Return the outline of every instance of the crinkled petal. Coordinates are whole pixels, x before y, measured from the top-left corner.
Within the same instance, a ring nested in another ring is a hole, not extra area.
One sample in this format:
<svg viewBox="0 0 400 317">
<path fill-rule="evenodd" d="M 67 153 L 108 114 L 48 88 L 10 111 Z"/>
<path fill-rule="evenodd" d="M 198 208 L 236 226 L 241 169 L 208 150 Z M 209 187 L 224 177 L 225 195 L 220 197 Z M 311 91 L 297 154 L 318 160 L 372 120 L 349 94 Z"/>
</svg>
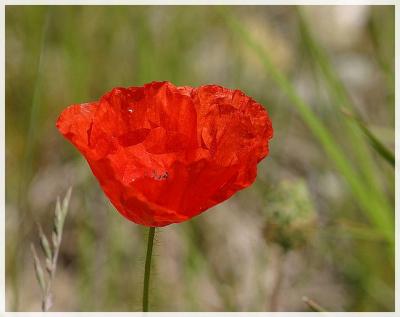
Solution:
<svg viewBox="0 0 400 317">
<path fill-rule="evenodd" d="M 148 226 L 162 226 L 187 220 L 215 205 L 227 199 L 238 191 L 249 186 L 254 182 L 257 172 L 257 163 L 268 154 L 268 143 L 273 133 L 272 125 L 267 113 L 263 107 L 240 91 L 227 89 L 216 85 L 210 85 L 194 88 L 186 86 L 177 87 L 167 82 L 154 82 L 141 87 L 115 88 L 103 96 L 98 102 L 71 106 L 64 110 L 57 122 L 58 129 L 84 155 L 103 190 L 118 211 L 131 221 Z"/>
</svg>

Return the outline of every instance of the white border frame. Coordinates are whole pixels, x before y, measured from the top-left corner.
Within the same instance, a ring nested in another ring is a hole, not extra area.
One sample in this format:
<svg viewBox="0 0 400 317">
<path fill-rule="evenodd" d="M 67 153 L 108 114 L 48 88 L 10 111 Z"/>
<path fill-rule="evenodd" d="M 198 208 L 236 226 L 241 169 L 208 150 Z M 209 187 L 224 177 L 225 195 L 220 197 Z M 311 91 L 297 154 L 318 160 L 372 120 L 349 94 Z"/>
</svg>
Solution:
<svg viewBox="0 0 400 317">
<path fill-rule="evenodd" d="M 310 0 L 305 1 L 287 0 L 250 0 L 246 1 L 240 0 L 172 0 L 171 1 L 165 0 L 148 0 L 150 1 L 140 0 L 135 1 L 129 0 L 116 0 L 112 1 L 108 0 L 88 0 L 84 1 L 80 0 L 71 0 L 67 1 L 63 0 L 43 0 L 39 1 L 23 0 L 5 0 L 5 5 L 83 5 L 245 5 L 243 6 L 252 5 L 395 5 L 395 1 L 387 0 L 368 1 L 362 0 L 340 0 L 332 1 Z"/>
<path fill-rule="evenodd" d="M 191 316 L 220 316 L 225 317 L 229 316 L 244 317 L 251 316 L 255 317 L 274 316 L 278 317 L 295 316 L 303 317 L 316 315 L 342 317 L 367 316 L 373 317 L 392 316 L 400 316 L 399 286 L 400 278 L 397 270 L 400 251 L 399 239 L 400 235 L 399 231 L 400 219 L 397 213 L 399 198 L 398 184 L 400 170 L 397 164 L 395 170 L 396 187 L 395 204 L 395 220 L 396 232 L 395 239 L 396 243 L 395 252 L 396 269 L 395 280 L 395 312 L 387 313 L 378 312 L 374 313 L 301 313 L 297 312 L 287 313 L 258 312 L 254 313 L 245 312 L 241 313 L 232 312 L 216 313 L 196 313 L 190 312 L 152 313 L 130 312 L 119 313 L 115 312 L 50 312 L 46 313 L 38 312 L 5 312 L 5 5 L 12 5 L 395 5 L 395 35 L 400 32 L 400 5 L 396 5 L 395 1 L 382 0 L 378 1 L 371 1 L 355 0 L 349 1 L 343 0 L 329 1 L 307 0 L 309 1 L 279 0 L 266 1 L 258 0 L 241 1 L 237 0 L 219 0 L 215 1 L 209 0 L 172 0 L 168 1 L 158 0 L 146 1 L 118 0 L 114 1 L 106 0 L 88 0 L 84 1 L 74 0 L 43 0 L 39 1 L 19 0 L 4 0 L 1 8 L 0 21 L 2 29 L 1 36 L 1 43 L 2 49 L 0 55 L 2 62 L 0 70 L 1 91 L 0 138 L 0 146 L 4 151 L 0 159 L 0 200 L 1 204 L 0 223 L 0 316 L 29 317 L 49 316 L 60 317 L 85 317 L 89 315 L 94 317 L 107 316 L 113 317 L 146 316 L 184 317 Z M 400 47 L 396 37 L 395 42 L 395 84 L 396 92 L 400 91 L 399 74 L 400 69 L 399 58 Z M 399 128 L 396 124 L 395 132 L 395 153 L 397 158 L 400 153 Z M 400 120 L 400 115 L 399 111 L 395 111 L 396 123 Z M 396 110 L 399 99 L 395 97 Z"/>
</svg>

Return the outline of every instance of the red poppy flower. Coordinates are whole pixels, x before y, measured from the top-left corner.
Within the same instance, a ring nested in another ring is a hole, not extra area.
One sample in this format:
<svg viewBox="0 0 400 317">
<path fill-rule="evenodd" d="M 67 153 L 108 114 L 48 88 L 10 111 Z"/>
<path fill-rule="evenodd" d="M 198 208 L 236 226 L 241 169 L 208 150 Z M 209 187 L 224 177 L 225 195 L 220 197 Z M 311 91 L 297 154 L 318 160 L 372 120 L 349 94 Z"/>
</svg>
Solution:
<svg viewBox="0 0 400 317">
<path fill-rule="evenodd" d="M 73 105 L 64 110 L 57 121 L 57 127 L 64 136 L 77 147 L 85 157 L 105 193 L 119 212 L 133 222 L 148 226 L 163 226 L 184 221 L 227 199 L 235 193 L 253 183 L 257 172 L 257 163 L 268 154 L 268 143 L 273 133 L 272 125 L 267 113 L 262 106 L 240 91 L 227 89 L 216 85 L 207 85 L 196 88 L 188 87 L 177 87 L 168 82 L 153 82 L 142 87 L 116 88 L 106 94 L 97 102 Z"/>
</svg>

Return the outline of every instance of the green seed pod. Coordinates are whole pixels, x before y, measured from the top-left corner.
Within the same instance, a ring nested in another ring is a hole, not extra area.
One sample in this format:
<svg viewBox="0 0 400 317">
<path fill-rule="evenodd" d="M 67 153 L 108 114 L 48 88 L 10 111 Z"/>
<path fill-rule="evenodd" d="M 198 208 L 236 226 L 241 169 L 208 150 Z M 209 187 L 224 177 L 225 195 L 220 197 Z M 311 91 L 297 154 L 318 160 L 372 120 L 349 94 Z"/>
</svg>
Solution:
<svg viewBox="0 0 400 317">
<path fill-rule="evenodd" d="M 267 195 L 265 211 L 266 219 L 263 232 L 266 241 L 279 244 L 286 251 L 303 247 L 311 240 L 314 234 L 316 226 L 316 215 L 306 183 L 301 179 L 284 180 Z"/>
</svg>

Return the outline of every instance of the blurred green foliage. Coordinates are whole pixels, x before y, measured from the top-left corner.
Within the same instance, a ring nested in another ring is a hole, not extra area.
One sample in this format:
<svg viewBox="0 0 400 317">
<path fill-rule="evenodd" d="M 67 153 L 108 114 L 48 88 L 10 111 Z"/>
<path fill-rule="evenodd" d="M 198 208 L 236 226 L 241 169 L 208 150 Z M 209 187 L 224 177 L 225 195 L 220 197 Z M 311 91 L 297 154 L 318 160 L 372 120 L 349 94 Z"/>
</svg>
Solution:
<svg viewBox="0 0 400 317">
<path fill-rule="evenodd" d="M 306 235 L 307 247 L 290 251 L 282 285 L 286 295 L 280 301 L 280 310 L 308 310 L 301 297 L 308 296 L 330 311 L 393 311 L 394 305 L 394 170 L 370 143 L 371 135 L 392 153 L 394 146 L 394 6 L 346 7 L 238 6 L 233 7 L 201 6 L 6 6 L 6 290 L 7 310 L 40 310 L 37 289 L 24 287 L 35 280 L 28 246 L 35 238 L 35 221 L 50 224 L 54 199 L 73 184 L 74 190 L 54 287 L 54 311 L 119 311 L 140 310 L 146 229 L 129 222 L 118 215 L 102 193 L 87 165 L 74 148 L 63 139 L 55 129 L 56 118 L 67 105 L 95 100 L 115 86 L 138 86 L 154 80 L 168 80 L 177 85 L 199 85 L 212 83 L 242 90 L 266 106 L 272 118 L 275 133 L 269 157 L 260 164 L 256 184 L 226 202 L 188 222 L 159 229 L 157 233 L 150 302 L 150 309 L 158 311 L 265 311 L 271 287 L 270 277 L 275 274 L 273 244 L 278 241 L 271 234 L 265 244 L 263 229 L 280 210 L 298 212 L 313 205 L 312 235 Z M 355 121 L 343 114 L 343 108 L 358 115 L 370 136 Z M 294 179 L 299 179 L 299 186 L 280 186 Z M 279 200 L 270 198 L 279 191 Z M 289 235 L 284 225 L 279 229 Z"/>
</svg>

